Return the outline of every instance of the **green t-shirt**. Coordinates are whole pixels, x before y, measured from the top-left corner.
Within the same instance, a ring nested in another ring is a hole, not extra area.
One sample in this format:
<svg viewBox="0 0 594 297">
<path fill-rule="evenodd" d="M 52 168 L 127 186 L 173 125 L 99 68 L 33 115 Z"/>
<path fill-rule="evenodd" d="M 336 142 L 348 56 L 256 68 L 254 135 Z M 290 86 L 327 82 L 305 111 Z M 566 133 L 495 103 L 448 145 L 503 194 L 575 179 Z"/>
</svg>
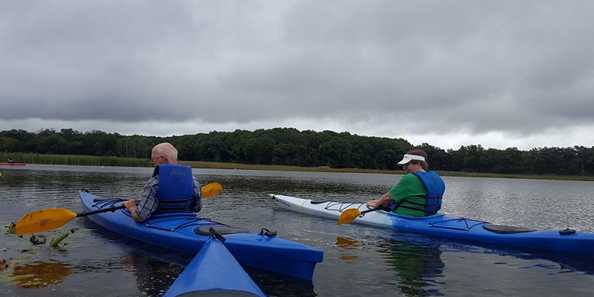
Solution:
<svg viewBox="0 0 594 297">
<path fill-rule="evenodd" d="M 406 208 L 406 206 L 417 208 L 422 208 L 422 206 L 408 203 L 410 201 L 419 204 L 426 205 L 426 191 L 424 186 L 418 177 L 410 173 L 403 176 L 398 183 L 391 187 L 389 194 L 392 200 L 400 206 L 394 211 L 399 214 L 418 217 L 421 216 L 426 216 L 424 211 Z"/>
</svg>

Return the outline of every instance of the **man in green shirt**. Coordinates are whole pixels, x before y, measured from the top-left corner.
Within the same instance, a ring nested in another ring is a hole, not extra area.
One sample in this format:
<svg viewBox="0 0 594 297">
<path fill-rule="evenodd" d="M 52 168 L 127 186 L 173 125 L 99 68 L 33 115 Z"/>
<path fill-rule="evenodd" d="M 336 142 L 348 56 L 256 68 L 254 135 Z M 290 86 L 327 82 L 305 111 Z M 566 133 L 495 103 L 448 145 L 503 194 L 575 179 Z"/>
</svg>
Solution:
<svg viewBox="0 0 594 297">
<path fill-rule="evenodd" d="M 369 201 L 368 206 L 372 208 L 383 207 L 394 211 L 399 214 L 416 217 L 430 215 L 436 213 L 441 206 L 441 201 L 445 188 L 443 181 L 434 171 L 428 171 L 427 153 L 420 149 L 413 149 L 406 153 L 403 158 L 398 164 L 402 166 L 405 173 L 397 184 L 393 185 L 390 190 L 378 199 Z"/>
</svg>

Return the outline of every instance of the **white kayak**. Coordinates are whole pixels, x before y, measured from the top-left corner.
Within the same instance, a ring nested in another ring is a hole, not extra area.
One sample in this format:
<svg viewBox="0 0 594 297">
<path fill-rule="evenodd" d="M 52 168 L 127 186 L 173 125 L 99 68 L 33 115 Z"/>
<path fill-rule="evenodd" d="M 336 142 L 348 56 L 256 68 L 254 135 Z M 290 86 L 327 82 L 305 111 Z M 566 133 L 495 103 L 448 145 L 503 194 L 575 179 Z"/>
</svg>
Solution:
<svg viewBox="0 0 594 297">
<path fill-rule="evenodd" d="M 270 194 L 270 196 L 277 201 L 284 208 L 292 211 L 311 215 L 319 217 L 323 217 L 337 220 L 342 212 L 347 209 L 354 208 L 363 211 L 371 209 L 365 203 L 359 203 L 341 202 L 327 201 L 317 202 L 310 199 L 305 199 L 294 197 L 275 194 Z M 392 217 L 397 217 L 393 213 L 379 210 L 381 211 L 368 212 L 365 216 L 356 219 L 354 223 L 374 226 L 375 227 L 387 228 L 391 229 L 393 225 L 393 221 Z"/>
<path fill-rule="evenodd" d="M 438 213 L 434 215 L 423 217 L 413 217 L 400 215 L 390 212 L 379 210 L 367 213 L 355 219 L 353 223 L 389 229 L 399 232 L 414 233 L 450 239 L 493 245 L 500 247 L 518 249 L 529 251 L 551 252 L 564 255 L 590 259 L 594 258 L 594 233 L 566 229 L 562 230 L 535 230 L 527 228 L 492 224 L 488 222 Z M 350 208 L 355 208 L 362 212 L 371 209 L 364 203 L 358 203 L 323 201 L 319 202 L 295 197 L 274 194 L 270 194 L 283 208 L 300 213 L 337 220 L 342 212 Z"/>
</svg>

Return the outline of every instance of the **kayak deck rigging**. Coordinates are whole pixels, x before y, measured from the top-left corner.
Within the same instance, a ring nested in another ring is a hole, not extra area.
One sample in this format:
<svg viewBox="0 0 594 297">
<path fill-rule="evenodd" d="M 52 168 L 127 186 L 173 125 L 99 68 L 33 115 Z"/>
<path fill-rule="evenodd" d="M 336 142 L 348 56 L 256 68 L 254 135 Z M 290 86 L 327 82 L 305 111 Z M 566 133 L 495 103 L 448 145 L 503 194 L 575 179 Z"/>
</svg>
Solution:
<svg viewBox="0 0 594 297">
<path fill-rule="evenodd" d="M 455 230 L 466 231 L 471 231 L 474 227 L 483 225 L 487 222 L 474 220 L 473 219 L 461 218 L 452 218 L 450 219 L 445 219 L 441 221 L 431 222 L 428 223 L 429 226 L 435 228 L 441 228 Z M 457 226 L 439 225 L 441 224 L 448 223 L 451 222 L 464 222 L 463 226 Z"/>
</svg>

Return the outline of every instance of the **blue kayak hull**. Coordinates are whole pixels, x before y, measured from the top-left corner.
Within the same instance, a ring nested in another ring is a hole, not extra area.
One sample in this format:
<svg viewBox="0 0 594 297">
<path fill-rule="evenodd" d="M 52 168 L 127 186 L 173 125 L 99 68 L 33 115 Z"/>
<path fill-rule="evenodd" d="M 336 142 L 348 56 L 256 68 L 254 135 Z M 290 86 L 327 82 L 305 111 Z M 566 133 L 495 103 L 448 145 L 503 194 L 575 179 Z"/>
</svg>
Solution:
<svg viewBox="0 0 594 297">
<path fill-rule="evenodd" d="M 209 238 L 205 243 L 200 251 L 186 267 L 182 273 L 177 278 L 163 297 L 190 296 L 236 296 L 265 297 L 265 295 L 244 270 L 220 240 L 213 238 Z"/>
<path fill-rule="evenodd" d="M 113 212 L 100 213 L 88 216 L 93 222 L 108 230 L 128 238 L 188 254 L 196 254 L 210 237 L 208 234 L 204 235 L 196 233 L 196 229 L 225 227 L 226 225 L 206 219 L 202 219 L 191 213 L 176 213 L 155 215 L 143 223 L 137 223 L 131 217 L 128 211 L 119 209 Z M 323 252 L 318 249 L 296 242 L 265 234 L 243 233 L 225 234 L 225 245 L 238 262 L 242 265 L 256 269 L 285 276 L 298 278 L 311 281 L 313 276 L 315 265 L 323 261 Z M 86 211 L 91 211 L 113 206 L 116 203 L 121 203 L 120 199 L 104 199 L 82 190 L 80 197 L 83 206 Z"/>
<path fill-rule="evenodd" d="M 514 232 L 504 232 L 500 233 L 494 232 L 488 229 L 489 223 L 482 221 L 459 217 L 444 215 L 437 215 L 415 223 L 416 219 L 396 215 L 392 217 L 394 231 L 422 234 L 436 237 L 481 243 L 501 247 L 529 251 L 534 251 L 547 252 L 572 256 L 576 256 L 594 258 L 594 234 L 586 232 L 574 232 L 565 233 L 559 230 L 538 230 Z"/>
</svg>

